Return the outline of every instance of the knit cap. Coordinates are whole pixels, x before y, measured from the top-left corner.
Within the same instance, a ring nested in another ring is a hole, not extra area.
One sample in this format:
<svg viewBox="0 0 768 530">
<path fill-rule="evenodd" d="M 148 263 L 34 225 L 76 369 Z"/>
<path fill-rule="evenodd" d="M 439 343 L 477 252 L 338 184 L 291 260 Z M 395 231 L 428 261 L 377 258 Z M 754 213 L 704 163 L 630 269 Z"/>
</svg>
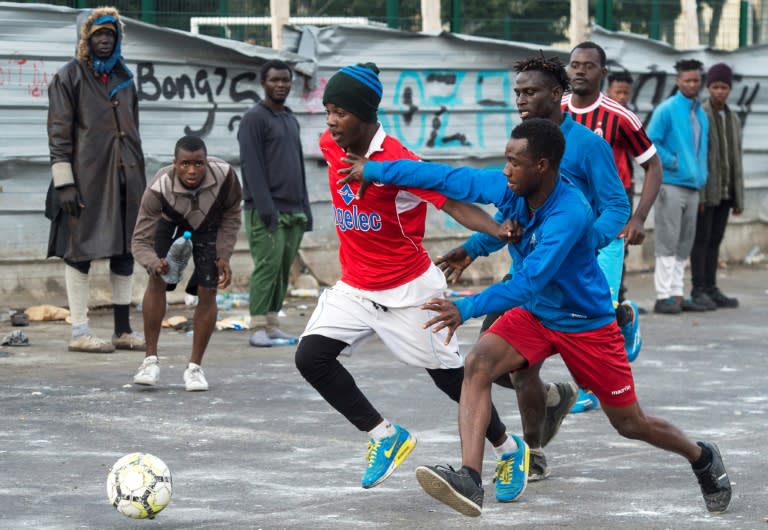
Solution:
<svg viewBox="0 0 768 530">
<path fill-rule="evenodd" d="M 733 79 L 733 73 L 730 67 L 724 63 L 718 63 L 710 67 L 706 75 L 706 87 L 710 86 L 713 82 L 724 82 L 730 87 L 732 87 Z"/>
<path fill-rule="evenodd" d="M 377 119 L 377 111 L 382 95 L 382 85 L 378 77 L 379 69 L 373 62 L 351 66 L 345 66 L 330 78 L 325 87 L 323 98 L 323 104 L 331 103 L 340 107 L 353 114 L 366 123 L 375 123 Z"/>
</svg>

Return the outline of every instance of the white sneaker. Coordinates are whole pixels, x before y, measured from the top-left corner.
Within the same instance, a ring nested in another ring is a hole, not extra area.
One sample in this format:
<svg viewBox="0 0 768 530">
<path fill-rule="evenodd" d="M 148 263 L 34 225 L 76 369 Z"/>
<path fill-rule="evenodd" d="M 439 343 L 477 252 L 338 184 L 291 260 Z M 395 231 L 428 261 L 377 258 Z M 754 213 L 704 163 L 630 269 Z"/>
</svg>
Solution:
<svg viewBox="0 0 768 530">
<path fill-rule="evenodd" d="M 133 383 L 141 385 L 153 386 L 158 383 L 160 370 L 157 356 L 146 356 L 133 379 Z"/>
<path fill-rule="evenodd" d="M 193 363 L 189 363 L 188 368 L 184 371 L 183 377 L 186 391 L 208 391 L 208 384 L 201 367 Z"/>
</svg>

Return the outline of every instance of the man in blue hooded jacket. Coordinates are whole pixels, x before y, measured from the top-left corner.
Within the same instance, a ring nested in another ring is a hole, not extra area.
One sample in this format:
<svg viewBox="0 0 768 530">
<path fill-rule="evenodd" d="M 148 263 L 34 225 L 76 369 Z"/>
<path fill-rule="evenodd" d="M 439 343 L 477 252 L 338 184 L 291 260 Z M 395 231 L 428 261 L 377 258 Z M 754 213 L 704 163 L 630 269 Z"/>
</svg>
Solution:
<svg viewBox="0 0 768 530">
<path fill-rule="evenodd" d="M 717 308 L 714 304 L 707 306 L 691 299 L 684 299 L 684 269 L 694 244 L 699 200 L 699 191 L 707 182 L 708 130 L 709 126 L 707 117 L 697 97 L 702 83 L 702 63 L 694 59 L 685 59 L 675 63 L 677 92 L 659 105 L 653 113 L 647 129 L 647 134 L 656 147 L 662 162 L 662 184 L 655 205 L 655 259 L 654 282 L 656 293 L 655 313 L 676 315 L 682 311 L 703 311 Z"/>
</svg>

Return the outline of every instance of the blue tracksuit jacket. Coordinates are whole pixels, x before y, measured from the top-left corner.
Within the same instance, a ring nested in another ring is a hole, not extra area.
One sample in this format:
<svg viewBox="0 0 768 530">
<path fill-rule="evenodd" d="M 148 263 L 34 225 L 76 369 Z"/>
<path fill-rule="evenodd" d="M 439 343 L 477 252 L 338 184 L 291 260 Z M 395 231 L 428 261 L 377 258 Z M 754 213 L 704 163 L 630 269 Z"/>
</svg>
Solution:
<svg viewBox="0 0 768 530">
<path fill-rule="evenodd" d="M 663 165 L 662 183 L 694 189 L 699 189 L 706 184 L 708 171 L 707 161 L 708 153 L 708 133 L 709 125 L 707 117 L 699 102 L 687 98 L 679 91 L 660 104 L 654 111 L 646 131 L 656 147 Z M 693 143 L 693 131 L 690 115 L 692 107 L 700 126 L 700 139 L 697 152 Z"/>
<path fill-rule="evenodd" d="M 629 218 L 630 208 L 626 194 L 618 174 L 610 145 L 588 128 L 574 121 L 570 114 L 566 113 L 560 127 L 566 141 L 565 151 L 560 166 L 561 174 L 565 176 L 578 187 L 590 203 L 596 216 L 592 234 L 595 248 L 599 250 L 617 238 Z M 480 256 L 487 256 L 503 247 L 503 242 L 486 234 L 476 233 L 462 245 L 472 259 Z M 503 173 L 499 172 L 500 178 L 505 179 Z M 501 220 L 497 214 L 497 220 Z"/>
<path fill-rule="evenodd" d="M 598 265 L 591 233 L 594 217 L 591 207 L 577 187 L 562 176 L 545 202 L 530 218 L 525 200 L 507 188 L 506 178 L 499 178 L 499 172 L 401 160 L 392 162 L 368 162 L 365 166 L 365 178 L 374 182 L 433 189 L 455 200 L 495 205 L 503 219 L 517 220 L 525 229 L 520 242 L 508 246 L 513 258 L 514 278 L 493 285 L 476 295 L 458 300 L 456 304 L 463 320 L 520 306 L 532 313 L 548 328 L 571 332 L 589 331 L 606 325 L 615 320 L 606 279 Z"/>
</svg>

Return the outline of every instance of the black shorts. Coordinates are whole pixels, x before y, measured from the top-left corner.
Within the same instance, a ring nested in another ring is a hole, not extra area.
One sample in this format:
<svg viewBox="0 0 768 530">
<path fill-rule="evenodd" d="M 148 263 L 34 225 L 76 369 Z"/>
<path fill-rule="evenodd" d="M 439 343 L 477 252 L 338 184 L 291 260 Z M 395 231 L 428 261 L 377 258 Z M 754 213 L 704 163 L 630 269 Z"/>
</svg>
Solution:
<svg viewBox="0 0 768 530">
<path fill-rule="evenodd" d="M 215 261 L 217 257 L 216 243 L 217 235 L 217 229 L 201 231 L 194 231 L 190 227 L 180 225 L 161 219 L 158 223 L 155 235 L 155 250 L 158 256 L 165 257 L 173 241 L 182 235 L 185 230 L 189 230 L 192 234 L 191 240 L 193 244 L 192 256 L 194 265 L 194 271 L 187 284 L 185 292 L 192 295 L 197 295 L 198 286 L 207 288 L 216 289 L 218 284 L 218 271 Z M 167 291 L 172 291 L 176 288 L 176 284 L 167 284 Z"/>
</svg>

